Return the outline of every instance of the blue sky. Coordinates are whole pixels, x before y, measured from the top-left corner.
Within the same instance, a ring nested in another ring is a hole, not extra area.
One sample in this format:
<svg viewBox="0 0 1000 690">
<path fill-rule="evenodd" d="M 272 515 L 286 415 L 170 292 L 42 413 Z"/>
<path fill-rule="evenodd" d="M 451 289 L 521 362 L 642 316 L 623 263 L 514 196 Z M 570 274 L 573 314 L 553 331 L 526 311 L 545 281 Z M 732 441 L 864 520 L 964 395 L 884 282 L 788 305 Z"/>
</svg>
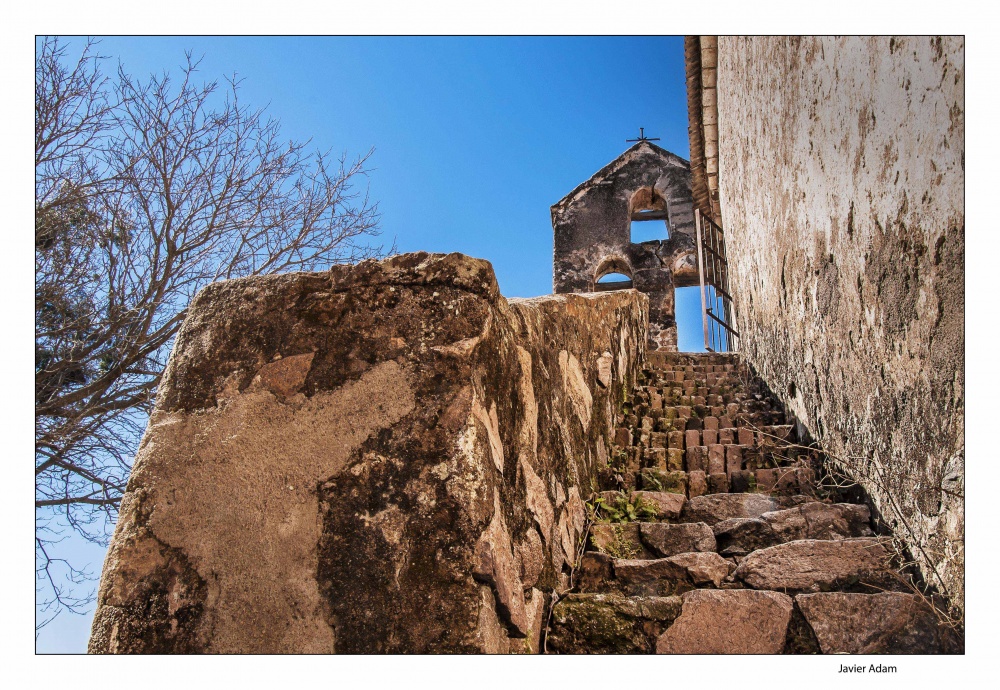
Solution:
<svg viewBox="0 0 1000 690">
<path fill-rule="evenodd" d="M 396 241 L 399 251 L 457 251 L 492 261 L 503 295 L 526 298 L 552 292 L 552 232 L 549 207 L 626 149 L 640 126 L 664 148 L 689 158 L 682 37 L 445 37 L 185 38 L 163 37 L 106 37 L 99 49 L 136 76 L 178 68 L 187 49 L 204 58 L 199 68 L 207 81 L 235 72 L 243 79 L 242 98 L 280 120 L 287 138 L 311 139 L 316 148 L 355 155 L 374 147 L 369 193 L 379 202 L 385 239 Z M 85 651 L 91 618 L 64 613 L 39 634 L 37 651 Z M 678 319 L 682 350 L 701 350 L 697 289 L 678 292 Z M 65 549 L 99 573 L 103 551 L 73 542 Z"/>
</svg>

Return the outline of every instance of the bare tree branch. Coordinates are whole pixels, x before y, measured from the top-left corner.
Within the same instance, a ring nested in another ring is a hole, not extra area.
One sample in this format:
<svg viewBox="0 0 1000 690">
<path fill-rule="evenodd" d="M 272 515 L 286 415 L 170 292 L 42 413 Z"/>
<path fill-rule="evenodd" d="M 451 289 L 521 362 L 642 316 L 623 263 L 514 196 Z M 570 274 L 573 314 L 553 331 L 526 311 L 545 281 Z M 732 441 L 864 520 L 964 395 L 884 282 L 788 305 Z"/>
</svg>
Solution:
<svg viewBox="0 0 1000 690">
<path fill-rule="evenodd" d="M 166 72 L 140 81 L 119 66 L 113 77 L 104 76 L 95 42 L 88 41 L 75 63 L 67 60 L 67 47 L 57 39 L 45 39 L 36 54 L 36 429 L 36 502 L 42 533 L 37 542 L 40 581 L 49 583 L 47 603 L 56 610 L 78 610 L 64 583 L 59 589 L 50 574 L 53 564 L 69 567 L 44 550 L 58 541 L 59 525 L 67 525 L 94 542 L 106 541 L 172 343 L 194 294 L 212 281 L 273 272 L 321 269 L 384 254 L 384 247 L 375 244 L 380 214 L 368 195 L 366 180 L 373 150 L 352 159 L 307 151 L 308 143 L 283 140 L 278 121 L 240 101 L 240 82 L 234 77 L 200 84 L 197 61 L 189 53 L 176 79 Z M 65 577 L 71 584 L 80 572 L 70 569 Z"/>
</svg>

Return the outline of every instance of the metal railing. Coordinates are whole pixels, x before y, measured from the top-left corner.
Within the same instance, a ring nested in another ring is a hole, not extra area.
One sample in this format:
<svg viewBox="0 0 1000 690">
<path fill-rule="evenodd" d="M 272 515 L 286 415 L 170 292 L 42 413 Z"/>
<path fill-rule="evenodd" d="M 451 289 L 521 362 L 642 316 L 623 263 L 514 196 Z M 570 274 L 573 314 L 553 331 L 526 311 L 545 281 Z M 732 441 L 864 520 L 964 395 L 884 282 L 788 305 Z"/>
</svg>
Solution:
<svg viewBox="0 0 1000 690">
<path fill-rule="evenodd" d="M 725 240 L 723 229 L 710 218 L 704 215 L 696 207 L 695 218 L 700 286 L 706 349 L 711 352 L 736 352 L 739 334 L 734 328 L 734 315 L 730 285 Z"/>
</svg>

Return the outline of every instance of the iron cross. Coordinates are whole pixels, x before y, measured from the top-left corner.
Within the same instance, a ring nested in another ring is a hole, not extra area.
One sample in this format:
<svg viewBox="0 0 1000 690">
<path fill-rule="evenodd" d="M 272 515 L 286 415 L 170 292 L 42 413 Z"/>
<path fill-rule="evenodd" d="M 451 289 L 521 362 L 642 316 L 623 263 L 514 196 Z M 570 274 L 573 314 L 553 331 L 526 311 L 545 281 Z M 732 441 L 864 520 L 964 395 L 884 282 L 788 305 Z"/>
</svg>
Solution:
<svg viewBox="0 0 1000 690">
<path fill-rule="evenodd" d="M 659 141 L 659 138 L 649 138 L 645 137 L 644 132 L 644 128 L 640 126 L 640 137 L 636 139 L 627 139 L 626 142 L 628 143 L 646 141 Z"/>
</svg>

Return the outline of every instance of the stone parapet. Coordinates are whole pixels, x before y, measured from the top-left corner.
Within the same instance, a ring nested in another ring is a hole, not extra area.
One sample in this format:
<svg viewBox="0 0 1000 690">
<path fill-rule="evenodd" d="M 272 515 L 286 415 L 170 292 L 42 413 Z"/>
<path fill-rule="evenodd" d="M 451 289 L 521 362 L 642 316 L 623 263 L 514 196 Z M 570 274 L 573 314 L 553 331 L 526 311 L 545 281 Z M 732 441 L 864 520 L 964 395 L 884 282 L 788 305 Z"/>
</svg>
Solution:
<svg viewBox="0 0 1000 690">
<path fill-rule="evenodd" d="M 129 481 L 103 572 L 90 645 L 90 652 L 346 653 L 536 652 L 550 593 L 566 587 L 585 522 L 583 499 L 593 491 L 599 466 L 606 465 L 623 398 L 636 382 L 647 334 L 647 298 L 635 290 L 508 301 L 501 296 L 490 264 L 461 255 L 416 253 L 313 273 L 277 275 L 214 283 L 198 294 L 180 331 Z"/>
</svg>

